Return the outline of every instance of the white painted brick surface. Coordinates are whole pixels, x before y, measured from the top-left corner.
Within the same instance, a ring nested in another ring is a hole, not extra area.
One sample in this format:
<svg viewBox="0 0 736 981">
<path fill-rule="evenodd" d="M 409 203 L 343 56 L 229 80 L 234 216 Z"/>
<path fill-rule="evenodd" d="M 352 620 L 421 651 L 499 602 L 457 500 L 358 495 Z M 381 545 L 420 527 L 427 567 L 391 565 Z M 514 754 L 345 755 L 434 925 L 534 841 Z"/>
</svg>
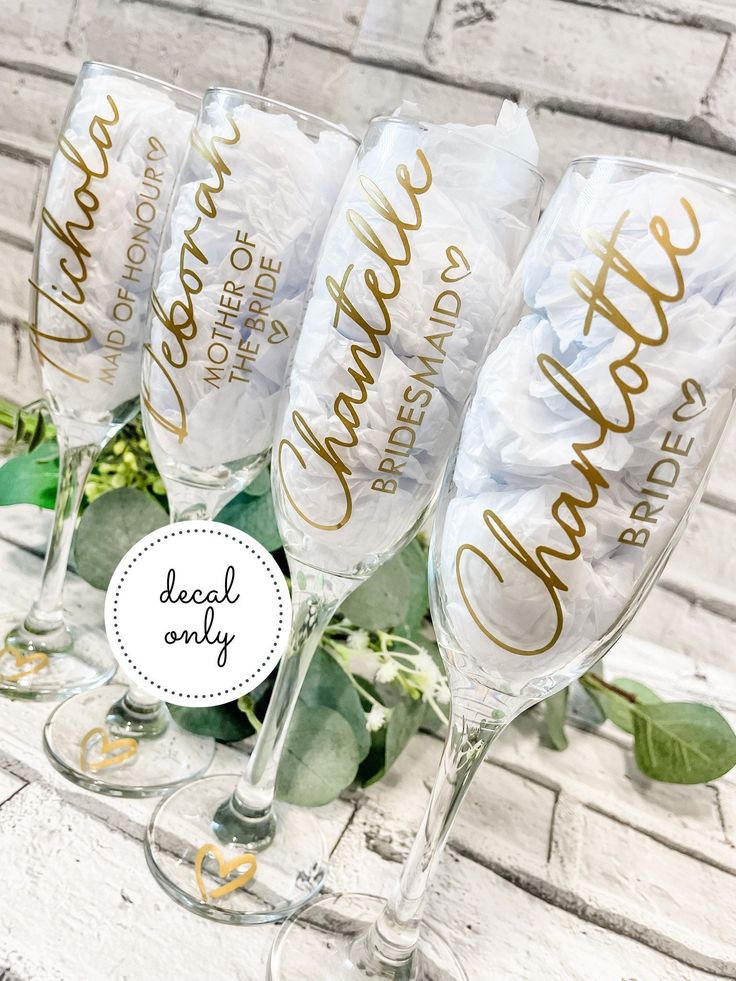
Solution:
<svg viewBox="0 0 736 981">
<path fill-rule="evenodd" d="M 736 139 L 736 44 L 731 36 L 718 74 L 708 94 L 702 115 L 704 120 L 716 133 L 721 132 L 726 138 Z"/>
<path fill-rule="evenodd" d="M 268 52 L 268 38 L 262 30 L 246 27 L 227 20 L 136 2 L 121 2 L 117 0 L 81 0 L 72 30 L 72 44 L 96 60 L 118 63 L 198 92 L 215 83 L 258 91 Z"/>
<path fill-rule="evenodd" d="M 440 20 L 441 36 L 433 38 L 434 67 L 479 88 L 494 84 L 567 98 L 577 102 L 641 111 L 686 120 L 696 112 L 722 57 L 726 39 L 722 34 L 625 14 L 611 10 L 599 10 L 565 0 L 517 0 L 498 4 L 478 4 L 478 15 L 473 17 L 474 5 L 463 5 L 469 16 L 451 16 L 452 4 L 442 5 L 447 12 Z M 421 64 L 423 52 L 417 51 L 416 61 Z"/>
<path fill-rule="evenodd" d="M 36 368 L 31 359 L 30 347 L 25 327 L 21 327 L 22 319 L 15 324 L 0 318 L 0 363 L 3 367 L 0 376 L 0 397 L 9 399 L 20 405 L 27 404 L 40 396 L 41 392 L 40 382 Z M 18 310 L 19 317 L 25 318 L 26 314 L 25 310 Z"/>
<path fill-rule="evenodd" d="M 390 111 L 406 101 L 421 105 L 428 118 L 439 123 L 459 118 L 471 124 L 495 121 L 502 99 L 479 92 L 469 92 L 452 85 L 374 65 L 355 62 L 343 54 L 294 40 L 271 67 L 266 80 L 266 94 L 299 105 L 308 106 L 311 111 L 327 116 L 345 124 L 357 134 L 362 132 L 371 117 Z M 295 65 L 302 66 L 297 73 L 294 69 Z"/>
<path fill-rule="evenodd" d="M 0 33 L 0 59 L 25 63 L 34 58 L 46 65 L 68 70 L 73 63 L 70 53 L 60 42 L 66 32 L 74 7 L 74 0 L 54 0 L 48 3 L 39 3 L 34 0 L 2 0 L 2 29 Z"/>
<path fill-rule="evenodd" d="M 634 770 L 627 738 L 604 729 L 596 734 L 570 729 L 570 750 L 558 754 L 540 745 L 536 720 L 526 715 L 499 740 L 473 785 L 432 888 L 429 912 L 465 957 L 471 980 L 536 978 L 689 981 L 709 976 L 736 977 L 736 941 L 728 926 L 736 915 L 736 818 L 731 783 L 689 788 L 653 784 Z M 0 905 L 0 970 L 12 965 L 20 981 L 41 979 L 145 981 L 163 974 L 188 979 L 221 976 L 261 981 L 273 931 L 225 929 L 191 916 L 165 898 L 146 870 L 139 844 L 154 802 L 117 800 L 89 794 L 67 783 L 47 765 L 38 737 L 50 706 L 0 701 L 0 854 L 16 856 L 4 877 L 4 888 L 22 900 Z M 407 850 L 424 806 L 442 748 L 437 738 L 418 736 L 383 782 L 318 812 L 332 852 L 330 887 L 386 892 Z M 3 540 L 9 538 L 42 544 L 50 516 L 28 507 L 0 510 L 0 579 L 3 583 L 2 612 L 21 612 L 31 599 L 40 569 L 40 558 Z M 100 622 L 102 593 L 70 575 L 65 604 L 70 616 L 82 624 Z M 611 671 L 627 668 L 627 658 L 657 660 L 651 652 L 627 639 L 615 650 Z M 241 747 L 220 747 L 212 772 L 236 772 L 244 760 Z M 54 922 L 33 943 L 30 912 Z M 719 907 L 706 921 L 701 912 L 715 894 Z M 658 669 L 668 672 L 670 651 L 660 655 Z M 37 844 L 51 836 L 39 866 Z M 77 926 L 94 921 L 92 934 Z"/>
<path fill-rule="evenodd" d="M 7 227 L 9 223 L 18 225 L 30 238 L 33 234 L 32 225 L 44 170 L 37 164 L 5 154 L 0 154 L 0 170 L 2 174 L 0 185 L 0 222 Z"/>
<path fill-rule="evenodd" d="M 0 395 L 27 402 L 39 388 L 19 327 L 27 312 L 27 277 L 39 186 L 75 74 L 84 57 L 112 60 L 196 89 L 213 82 L 257 90 L 346 123 L 359 135 L 372 115 L 388 111 L 404 100 L 418 102 L 427 118 L 477 123 L 493 119 L 503 96 L 522 96 L 531 105 L 548 195 L 570 157 L 590 153 L 642 155 L 736 181 L 736 3 L 732 0 L 119 0 L 2 0 L 0 7 L 0 255 Z M 472 980 L 690 981 L 715 976 L 736 978 L 736 773 L 706 787 L 673 787 L 646 781 L 631 762 L 630 739 L 607 725 L 595 734 L 572 729 L 569 750 L 561 755 L 540 745 L 537 723 L 529 716 L 500 740 L 471 791 L 431 894 L 430 913 L 463 954 Z M 19 981 L 150 981 L 151 977 L 261 979 L 273 930 L 230 930 L 185 914 L 162 894 L 144 867 L 139 841 L 153 803 L 98 798 L 68 785 L 48 767 L 38 738 L 48 706 L 0 703 L 0 848 L 4 899 L 0 906 L 0 976 Z M 736 723 L 736 428 L 725 443 L 704 501 L 667 570 L 607 662 L 609 672 L 643 679 L 665 696 L 711 701 Z M 440 752 L 438 740 L 423 736 L 415 740 L 385 782 L 323 810 L 322 825 L 334 850 L 331 885 L 386 893 L 418 823 Z M 33 598 L 40 558 L 0 542 L 1 606 L 21 613 Z M 49 520 L 26 508 L 0 512 L 0 536 L 42 546 Z M 71 576 L 65 602 L 73 619 L 99 621 L 102 596 Z M 214 772 L 239 769 L 243 748 L 220 748 Z"/>
<path fill-rule="evenodd" d="M 64 82 L 0 65 L 0 97 L 2 101 L 0 117 L 0 140 L 4 134 L 23 141 L 50 145 L 54 143 L 69 98 L 71 84 Z M 0 170 L 0 175 L 4 174 L 4 170 Z"/>
<path fill-rule="evenodd" d="M 0 239 L 0 265 L 3 287 L 0 296 L 0 309 L 6 316 L 17 317 L 24 320 L 27 316 L 29 287 L 28 280 L 31 272 L 32 260 L 32 254 L 27 248 L 23 248 Z"/>
<path fill-rule="evenodd" d="M 0 804 L 4 803 L 17 792 L 25 786 L 25 781 L 5 771 L 0 771 Z"/>
</svg>

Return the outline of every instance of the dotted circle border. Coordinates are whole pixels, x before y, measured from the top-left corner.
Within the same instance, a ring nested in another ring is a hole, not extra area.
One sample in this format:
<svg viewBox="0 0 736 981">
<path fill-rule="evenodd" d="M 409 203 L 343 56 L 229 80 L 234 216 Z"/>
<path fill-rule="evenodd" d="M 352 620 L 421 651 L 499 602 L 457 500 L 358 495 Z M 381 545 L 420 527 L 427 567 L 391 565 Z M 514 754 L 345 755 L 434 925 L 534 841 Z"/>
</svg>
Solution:
<svg viewBox="0 0 736 981">
<path fill-rule="evenodd" d="M 167 695 L 189 699 L 211 699 L 242 691 L 249 681 L 259 674 L 260 670 L 265 667 L 272 661 L 284 630 L 283 601 L 282 591 L 277 579 L 264 558 L 249 543 L 245 542 L 238 536 L 213 528 L 180 528 L 180 529 L 161 532 L 156 541 L 142 547 L 128 563 L 123 573 L 119 577 L 112 604 L 112 621 L 116 639 L 116 646 L 135 673 L 146 682 Z M 126 653 L 118 627 L 117 605 L 123 582 L 137 560 L 159 543 L 168 538 L 190 533 L 215 534 L 219 537 L 231 539 L 254 554 L 267 570 L 270 578 L 276 585 L 279 596 L 279 619 L 276 637 L 267 657 L 259 664 L 257 669 L 237 685 L 220 691 L 207 694 L 192 694 L 174 691 L 151 680 L 142 672 Z"/>
</svg>

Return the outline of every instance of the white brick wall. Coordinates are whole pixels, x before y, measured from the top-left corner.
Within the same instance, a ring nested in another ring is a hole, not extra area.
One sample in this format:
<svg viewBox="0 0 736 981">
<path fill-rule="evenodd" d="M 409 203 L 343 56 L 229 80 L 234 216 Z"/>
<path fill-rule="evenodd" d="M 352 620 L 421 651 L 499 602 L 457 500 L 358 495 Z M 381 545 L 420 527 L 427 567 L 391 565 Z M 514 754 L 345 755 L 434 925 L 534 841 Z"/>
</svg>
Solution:
<svg viewBox="0 0 736 981">
<path fill-rule="evenodd" d="M 43 174 L 74 76 L 84 57 L 115 61 L 198 90 L 213 82 L 254 89 L 363 129 L 370 117 L 407 99 L 419 103 L 427 117 L 477 122 L 494 117 L 502 97 L 521 98 L 532 107 L 549 192 L 569 159 L 582 153 L 627 153 L 692 167 L 736 181 L 736 0 L 19 0 L 0 0 L 0 394 L 31 399 L 35 384 L 22 331 L 33 236 Z M 651 785 L 632 770 L 628 750 L 609 736 L 575 733 L 571 750 L 562 756 L 540 748 L 534 727 L 521 727 L 501 745 L 467 804 L 435 888 L 432 905 L 473 967 L 472 981 L 500 978 L 692 979 L 709 976 L 736 977 L 736 785 L 732 777 L 715 787 L 675 788 Z M 28 890 L 50 923 L 59 904 L 82 907 L 103 880 L 112 917 L 97 937 L 127 979 L 147 980 L 146 956 L 160 940 L 157 918 L 165 915 L 172 951 L 158 966 L 186 980 L 192 963 L 186 944 L 196 936 L 197 953 L 195 974 L 260 980 L 270 932 L 259 933 L 251 963 L 244 935 L 175 913 L 144 870 L 138 844 L 146 807 L 97 801 L 48 778 L 36 741 L 43 707 L 16 706 L 4 734 L 13 733 L 6 766 L 21 778 L 0 769 L 0 827 L 16 849 L 24 827 L 29 855 L 39 844 L 34 815 L 46 813 L 47 828 L 62 833 L 47 887 L 14 864 L 8 881 L 20 897 Z M 646 646 L 624 641 L 615 652 L 621 667 L 662 689 L 716 700 L 736 717 L 736 559 L 736 430 L 725 446 L 702 506 L 661 580 L 633 624 L 633 634 L 671 650 L 657 659 Z M 384 889 L 416 825 L 437 754 L 436 742 L 417 740 L 396 772 L 351 808 L 340 802 L 329 819 L 341 835 L 335 856 L 338 886 Z M 2 909 L 15 931 L 15 946 L 0 949 L 0 977 L 72 979 L 80 947 L 66 949 L 53 931 L 39 942 L 33 917 L 16 917 Z M 90 875 L 74 878 L 74 849 L 80 833 L 100 838 Z M 38 565 L 28 557 L 28 581 L 18 601 L 24 604 Z M 98 960 L 83 965 L 91 980 L 106 956 L 101 946 Z M 144 930 L 142 944 L 130 944 L 133 927 Z"/>
</svg>

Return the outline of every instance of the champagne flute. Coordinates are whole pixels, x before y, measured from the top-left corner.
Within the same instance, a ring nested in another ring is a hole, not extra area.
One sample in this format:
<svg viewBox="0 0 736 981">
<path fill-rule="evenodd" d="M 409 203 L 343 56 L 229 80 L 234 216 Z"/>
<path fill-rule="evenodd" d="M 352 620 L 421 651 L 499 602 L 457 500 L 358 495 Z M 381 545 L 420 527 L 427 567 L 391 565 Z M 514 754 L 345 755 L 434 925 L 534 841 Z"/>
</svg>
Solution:
<svg viewBox="0 0 736 981">
<path fill-rule="evenodd" d="M 456 459 L 449 467 L 433 537 L 430 562 L 432 612 L 452 691 L 452 717 L 439 771 L 417 838 L 388 901 L 355 893 L 328 897 L 285 925 L 272 949 L 270 981 L 297 981 L 318 976 L 334 979 L 466 979 L 466 974 L 448 943 L 422 920 L 428 885 L 458 808 L 493 739 L 524 709 L 569 684 L 605 653 L 618 638 L 657 579 L 700 494 L 732 408 L 736 386 L 736 187 L 647 162 L 605 157 L 578 159 L 567 169 L 518 269 L 501 322 L 516 325 L 485 364 L 465 419 Z"/>
<path fill-rule="evenodd" d="M 25 620 L 9 629 L 0 658 L 0 693 L 34 700 L 60 698 L 104 683 L 115 671 L 103 629 L 73 630 L 66 624 L 62 607 L 63 589 L 69 554 L 85 481 L 102 446 L 138 412 L 138 384 L 142 339 L 150 282 L 166 206 L 198 103 L 196 96 L 158 80 L 109 65 L 87 61 L 82 68 L 70 98 L 50 170 L 37 238 L 31 287 L 30 342 L 41 377 L 44 397 L 57 432 L 60 454 L 58 496 L 39 594 Z"/>
<path fill-rule="evenodd" d="M 211 88 L 206 92 L 171 201 L 151 294 L 150 335 L 145 345 L 141 383 L 142 418 L 153 456 L 166 487 L 171 521 L 211 519 L 261 471 L 266 464 L 289 353 L 301 319 L 306 292 L 321 237 L 358 142 L 337 126 L 282 104 L 233 89 Z M 214 738 L 197 736 L 176 724 L 164 703 L 134 683 L 114 685 L 75 696 L 59 706 L 45 728 L 46 748 L 55 764 L 69 778 L 101 793 L 136 797 L 160 794 L 206 771 L 215 750 Z"/>
<path fill-rule="evenodd" d="M 326 233 L 306 314 L 295 352 L 272 457 L 274 499 L 292 578 L 293 623 L 290 644 L 279 670 L 271 701 L 245 774 L 208 777 L 185 786 L 163 801 L 152 818 L 146 842 L 149 865 L 170 894 L 197 913 L 227 922 L 252 923 L 278 919 L 302 905 L 321 888 L 326 865 L 323 841 L 303 811 L 274 803 L 276 774 L 299 691 L 323 629 L 347 594 L 412 538 L 432 507 L 478 365 L 493 337 L 488 313 L 497 307 L 538 215 L 541 179 L 534 167 L 504 147 L 536 147 L 524 112 L 507 103 L 496 127 L 435 126 L 396 116 L 375 120 L 369 128 Z M 251 862 L 254 876 L 242 875 L 242 862 Z"/>
</svg>

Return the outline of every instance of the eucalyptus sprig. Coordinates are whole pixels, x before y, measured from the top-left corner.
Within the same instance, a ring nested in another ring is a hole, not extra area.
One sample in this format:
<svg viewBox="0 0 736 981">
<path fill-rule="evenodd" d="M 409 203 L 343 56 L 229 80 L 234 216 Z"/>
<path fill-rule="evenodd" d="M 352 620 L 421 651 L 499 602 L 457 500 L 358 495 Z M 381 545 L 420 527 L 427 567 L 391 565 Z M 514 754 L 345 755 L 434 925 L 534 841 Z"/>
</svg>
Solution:
<svg viewBox="0 0 736 981">
<path fill-rule="evenodd" d="M 729 772 L 736 764 L 736 735 L 727 721 L 714 707 L 695 702 L 665 701 L 645 685 L 632 679 L 620 678 L 608 682 L 599 672 L 589 671 L 581 677 L 580 683 L 592 698 L 603 720 L 608 720 L 624 732 L 633 736 L 635 761 L 642 773 L 654 780 L 679 784 L 697 784 L 712 781 Z M 565 729 L 569 689 L 565 689 L 546 699 L 544 720 L 547 741 L 554 748 L 560 750 L 567 748 Z"/>
<path fill-rule="evenodd" d="M 279 797 L 298 804 L 326 804 L 353 783 L 368 786 L 384 776 L 420 727 L 436 728 L 447 723 L 450 694 L 429 617 L 426 542 L 417 538 L 350 595 L 326 631 L 308 673 L 289 732 L 278 780 Z M 599 668 L 583 676 L 576 690 L 584 693 L 599 722 L 608 720 L 633 738 L 635 760 L 641 771 L 652 779 L 676 783 L 700 783 L 715 779 L 736 765 L 736 735 L 723 717 L 711 706 L 687 702 L 666 702 L 640 682 L 619 678 L 608 681 Z M 125 427 L 101 454 L 86 487 L 85 507 L 77 529 L 74 554 L 77 572 L 95 586 L 105 588 L 119 559 L 144 535 L 167 522 L 163 484 L 155 467 L 139 419 Z M 29 452 L 13 456 L 0 469 L 0 504 L 27 503 L 53 508 L 59 471 L 56 443 L 47 438 Z M 236 702 L 208 708 L 170 708 L 181 726 L 226 742 L 243 739 L 258 730 L 269 702 L 272 679 Z M 217 519 L 250 533 L 288 570 L 275 517 L 267 472 L 225 507 Z M 559 751 L 566 748 L 569 690 L 560 691 L 543 702 L 544 741 Z"/>
</svg>

